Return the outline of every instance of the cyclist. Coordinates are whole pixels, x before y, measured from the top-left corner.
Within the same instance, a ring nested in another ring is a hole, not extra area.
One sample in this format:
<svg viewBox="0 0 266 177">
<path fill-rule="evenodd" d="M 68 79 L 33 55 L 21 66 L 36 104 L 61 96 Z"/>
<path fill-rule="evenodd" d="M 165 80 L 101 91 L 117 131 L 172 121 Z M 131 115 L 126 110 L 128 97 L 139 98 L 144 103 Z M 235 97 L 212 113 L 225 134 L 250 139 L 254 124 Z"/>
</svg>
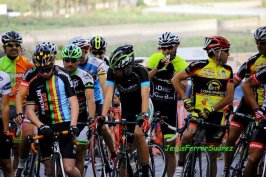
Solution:
<svg viewBox="0 0 266 177">
<path fill-rule="evenodd" d="M 2 36 L 2 41 L 4 50 L 6 55 L 1 58 L 0 59 L 0 70 L 4 71 L 5 72 L 10 76 L 11 80 L 11 91 L 9 95 L 9 106 L 10 104 L 9 118 L 12 119 L 19 116 L 21 112 L 16 112 L 15 100 L 18 89 L 20 83 L 23 79 L 24 74 L 28 69 L 33 67 L 33 64 L 27 61 L 25 57 L 21 55 L 21 49 L 22 49 L 21 45 L 23 41 L 22 37 L 19 32 L 13 31 L 7 31 L 9 32 L 5 32 Z M 19 148 L 19 144 L 15 143 L 13 146 L 14 156 L 13 170 L 17 169 L 18 164 Z"/>
<path fill-rule="evenodd" d="M 148 172 L 149 166 L 149 157 L 148 148 L 142 128 L 143 128 L 145 132 L 149 129 L 148 117 L 149 95 L 150 82 L 149 81 L 148 74 L 145 68 L 139 65 L 132 65 L 132 61 L 134 60 L 133 45 L 125 45 L 120 47 L 113 51 L 110 57 L 110 67 L 108 70 L 106 86 L 107 85 L 105 100 L 101 117 L 104 119 L 111 105 L 115 88 L 116 86 L 120 94 L 121 108 L 123 117 L 127 118 L 128 121 L 135 121 L 137 114 L 141 113 L 141 119 L 143 123 L 141 128 L 139 125 L 133 126 L 128 126 L 129 132 L 134 132 L 135 136 L 135 141 L 137 144 L 140 156 L 140 162 L 142 166 L 142 176 L 145 177 L 149 176 Z M 133 141 L 128 140 L 130 144 Z"/>
<path fill-rule="evenodd" d="M 1 167 L 5 177 L 13 177 L 14 173 L 12 168 L 11 155 L 11 151 L 12 139 L 8 136 L 9 130 L 9 94 L 11 89 L 11 85 L 10 76 L 6 73 L 2 71 L 0 71 L 0 78 L 1 80 L 0 85 L 1 105 L 1 109 L 0 128 L 0 142 L 1 146 L 0 157 L 0 167 Z"/>
<path fill-rule="evenodd" d="M 172 80 L 175 88 L 183 100 L 185 109 L 190 112 L 192 112 L 192 116 L 197 119 L 198 117 L 206 119 L 206 122 L 217 124 L 222 124 L 223 120 L 223 107 L 232 102 L 234 94 L 233 75 L 232 68 L 226 64 L 229 55 L 230 43 L 224 37 L 218 36 L 214 36 L 210 37 L 206 37 L 204 47 L 208 54 L 209 58 L 208 60 L 202 60 L 193 62 L 183 71 L 174 76 Z M 213 127 L 209 127 L 205 134 L 207 145 L 219 146 L 221 144 L 225 131 Z M 188 129 L 186 129 L 181 139 L 181 146 L 189 144 L 196 130 L 196 126 L 194 123 L 190 123 Z M 193 86 L 192 90 L 193 92 L 191 98 L 187 98 L 186 94 L 181 87 L 181 81 L 186 79 L 191 76 L 192 86 Z M 217 172 L 217 152 L 210 152 L 211 168 L 211 176 L 215 177 Z M 177 172 L 180 174 L 184 165 L 185 157 L 185 152 L 179 152 L 179 156 Z"/>
<path fill-rule="evenodd" d="M 78 101 L 75 94 L 74 85 L 69 75 L 59 66 L 54 66 L 55 56 L 51 50 L 52 49 L 45 46 L 42 46 L 35 49 L 33 56 L 33 63 L 37 68 L 38 74 L 29 84 L 29 94 L 27 98 L 26 114 L 30 121 L 38 127 L 38 132 L 46 137 L 40 140 L 40 149 L 44 162 L 46 170 L 45 173 L 48 177 L 52 176 L 52 163 L 50 159 L 52 148 L 48 148 L 53 144 L 51 137 L 53 136 L 53 132 L 60 132 L 65 130 L 69 130 L 71 134 L 59 138 L 59 146 L 62 154 L 64 170 L 69 177 L 81 177 L 79 170 L 75 166 L 75 155 L 74 146 L 71 140 L 74 137 L 79 135 L 79 130 L 76 125 L 79 111 Z M 39 117 L 35 113 L 36 105 L 38 106 Z"/>
<path fill-rule="evenodd" d="M 28 87 L 30 82 L 36 77 L 38 73 L 36 65 L 32 67 L 25 72 L 24 77 L 20 84 L 16 97 L 16 111 L 18 116 L 14 119 L 15 121 L 19 123 L 23 122 L 22 118 L 25 117 L 24 114 L 24 105 L 23 103 L 26 96 L 28 92 Z M 26 160 L 27 160 L 30 148 L 30 144 L 28 141 L 27 136 L 32 136 L 34 133 L 36 128 L 37 127 L 30 123 L 25 122 L 27 123 L 23 123 L 23 126 L 21 130 L 22 132 L 22 140 L 20 144 L 20 156 L 18 168 L 16 172 L 16 177 L 20 177 L 25 167 Z M 57 54 L 57 48 L 55 44 L 51 42 L 43 42 L 36 46 L 36 48 L 43 47 L 48 47 L 51 52 L 52 50 L 52 54 L 55 55 Z"/>
<path fill-rule="evenodd" d="M 90 40 L 90 54 L 91 52 L 92 56 L 94 56 L 102 60 L 106 63 L 107 66 L 109 66 L 109 60 L 105 54 L 106 54 L 106 50 L 107 44 L 106 40 L 102 37 L 100 36 L 96 36 L 94 37 Z"/>
<path fill-rule="evenodd" d="M 266 65 L 266 46 L 262 45 L 256 41 L 265 41 L 266 41 L 266 26 L 258 28 L 255 32 L 254 35 L 259 53 L 255 55 L 248 59 L 248 61 L 243 64 L 240 68 L 238 72 L 234 77 L 234 84 L 236 88 L 246 76 L 247 77 L 257 72 Z M 241 133 L 247 126 L 251 120 L 247 118 L 241 117 L 236 114 L 235 114 L 232 119 L 230 124 L 230 128 L 229 135 L 226 141 L 226 146 L 234 146 L 234 145 Z M 243 96 L 237 109 L 236 112 L 247 115 L 248 116 L 252 118 L 254 114 L 254 112 L 247 101 L 245 96 Z M 263 103 L 264 97 L 264 93 L 263 84 L 262 84 L 255 88 L 254 87 L 256 101 L 260 107 Z M 225 152 L 225 166 L 224 173 L 228 169 L 229 163 L 232 153 L 233 152 Z"/>
<path fill-rule="evenodd" d="M 155 111 L 160 111 L 162 116 L 169 117 L 165 121 L 172 126 L 177 127 L 177 97 L 176 92 L 171 81 L 172 77 L 177 73 L 186 68 L 187 64 L 184 59 L 176 55 L 176 50 L 180 43 L 179 37 L 175 34 L 171 32 L 164 32 L 159 39 L 159 45 L 162 51 L 163 52 L 154 53 L 149 59 L 147 63 L 147 67 L 149 71 L 149 77 L 151 80 L 151 89 L 150 96 L 152 100 L 154 107 Z M 171 177 L 174 175 L 176 164 L 175 151 L 167 151 L 166 153 L 168 160 L 167 176 Z M 176 133 L 164 126 L 160 128 L 162 128 L 162 132 L 164 136 L 164 140 L 174 137 Z M 175 146 L 175 141 L 166 144 L 173 146 Z"/>
<path fill-rule="evenodd" d="M 82 50 L 82 55 L 79 61 L 79 68 L 86 71 L 87 72 L 93 77 L 94 83 L 94 95 L 96 107 L 96 111 L 95 114 L 97 115 L 101 115 L 103 102 L 104 102 L 102 88 L 105 87 L 106 77 L 106 68 L 105 63 L 101 60 L 95 57 L 91 56 L 87 56 L 89 48 L 88 40 L 87 40 L 83 37 L 77 36 L 79 37 L 75 37 L 68 42 L 79 46 Z M 104 140 L 106 144 L 110 150 L 112 158 L 115 158 L 116 155 L 113 141 L 112 136 L 108 127 L 109 126 L 103 125 L 100 132 L 103 136 Z M 89 119 L 91 123 L 92 122 L 94 121 L 93 119 Z M 90 127 L 93 128 L 93 126 Z"/>
<path fill-rule="evenodd" d="M 99 115 L 101 114 L 103 102 L 104 101 L 103 96 L 106 79 L 106 66 L 104 62 L 96 57 L 92 56 L 86 56 L 88 53 L 89 47 L 88 40 L 87 40 L 83 37 L 78 36 L 69 41 L 69 43 L 71 43 L 75 44 L 81 48 L 82 50 L 82 56 L 80 59 L 79 66 L 77 66 L 81 69 L 86 71 L 93 77 L 94 81 L 94 92 L 96 107 L 96 114 Z"/>
<path fill-rule="evenodd" d="M 260 95 L 259 96 L 257 92 L 253 92 L 258 88 L 264 87 L 264 91 L 263 89 L 261 93 L 265 93 L 265 81 L 266 71 L 265 67 L 263 67 L 253 75 L 246 80 L 243 85 L 242 89 L 244 93 L 245 99 L 251 108 L 255 116 L 255 120 L 261 125 L 265 127 L 266 125 L 266 112 L 265 110 L 266 106 L 265 97 L 260 97 L 265 94 Z M 257 167 L 263 154 L 265 150 L 266 141 L 264 136 L 266 132 L 265 130 L 257 129 L 252 135 L 252 136 L 249 148 L 249 156 L 247 164 L 244 171 L 244 176 L 249 177 L 256 176 Z M 258 50 L 260 54 L 260 58 L 265 60 L 266 50 L 266 32 L 265 34 L 266 27 L 260 27 L 255 33 L 255 38 Z M 260 98 L 265 102 L 261 103 L 259 99 Z"/>
<path fill-rule="evenodd" d="M 95 108 L 93 78 L 85 71 L 78 68 L 79 58 L 81 57 L 82 53 L 81 49 L 77 46 L 74 44 L 70 44 L 65 46 L 62 50 L 61 54 L 63 58 L 63 61 L 64 67 L 68 73 L 69 73 L 74 85 L 75 90 L 77 95 L 79 106 L 79 113 L 78 122 L 86 123 L 87 121 L 88 116 L 92 118 L 96 117 L 95 116 Z M 85 144 L 81 142 L 80 143 L 77 150 L 76 165 L 82 175 L 84 170 L 84 166 L 85 158 L 84 160 L 86 149 L 86 142 Z M 86 127 L 84 130 L 85 125 L 78 125 L 79 130 L 82 131 L 87 131 Z M 84 140 L 84 136 L 76 138 L 79 139 Z M 88 138 L 86 137 L 85 137 L 86 140 Z M 87 105 L 88 102 L 88 107 Z M 88 114 L 87 112 L 88 109 Z"/>
</svg>

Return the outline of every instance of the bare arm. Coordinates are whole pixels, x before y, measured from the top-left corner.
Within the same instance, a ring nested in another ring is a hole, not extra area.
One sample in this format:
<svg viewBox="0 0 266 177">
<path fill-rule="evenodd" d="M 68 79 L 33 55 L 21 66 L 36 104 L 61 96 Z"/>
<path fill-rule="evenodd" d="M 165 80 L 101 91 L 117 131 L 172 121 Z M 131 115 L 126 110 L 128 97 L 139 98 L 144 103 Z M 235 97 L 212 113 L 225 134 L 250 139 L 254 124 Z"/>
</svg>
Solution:
<svg viewBox="0 0 266 177">
<path fill-rule="evenodd" d="M 96 107 L 95 103 L 94 94 L 94 89 L 87 89 L 86 88 L 85 93 L 87 100 L 88 107 L 89 113 L 89 117 L 90 117 L 94 118 L 95 116 Z"/>
<path fill-rule="evenodd" d="M 221 101 L 214 105 L 215 110 L 219 110 L 223 108 L 227 105 L 231 103 L 232 103 L 232 102 L 234 98 L 234 84 L 232 83 L 228 83 L 227 86 L 226 91 L 226 95 Z"/>
<path fill-rule="evenodd" d="M 149 102 L 149 91 L 150 87 L 146 86 L 142 87 L 141 86 L 141 90 L 142 104 L 142 112 L 148 113 L 146 112 L 148 112 Z"/>
<path fill-rule="evenodd" d="M 3 130 L 4 132 L 9 130 L 9 95 L 2 95 L 1 108 L 2 120 L 3 126 Z"/>
<path fill-rule="evenodd" d="M 78 101 L 76 96 L 72 96 L 68 98 L 69 104 L 70 104 L 71 112 L 71 121 L 70 125 L 76 125 L 77 123 L 79 112 L 79 106 Z"/>
<path fill-rule="evenodd" d="M 255 96 L 253 92 L 253 87 L 259 84 L 257 83 L 253 80 L 254 79 L 249 78 L 247 79 L 246 79 L 242 86 L 242 89 L 245 96 L 246 102 L 248 102 L 252 108 L 254 110 L 258 108 L 259 108 L 259 106 L 257 102 L 256 101 Z"/>
<path fill-rule="evenodd" d="M 38 127 L 40 127 L 43 123 L 40 121 L 35 112 L 35 105 L 33 104 L 28 104 L 30 105 L 26 105 L 26 115 L 30 121 Z"/>
<path fill-rule="evenodd" d="M 107 74 L 101 74 L 103 75 L 98 75 L 98 76 L 100 83 L 103 93 L 104 98 L 105 96 L 106 88 L 106 84 Z"/>
<path fill-rule="evenodd" d="M 17 93 L 16 98 L 16 112 L 19 113 L 23 113 L 23 102 L 27 93 L 28 87 L 22 86 L 20 86 Z"/>
<path fill-rule="evenodd" d="M 186 80 L 189 76 L 185 71 L 181 71 L 172 78 L 172 83 L 174 87 L 178 94 L 183 100 L 187 98 L 186 93 L 183 85 L 183 88 L 182 85 L 182 81 Z M 184 82 L 183 84 L 185 84 Z"/>
<path fill-rule="evenodd" d="M 150 70 L 148 74 L 150 81 L 158 71 L 158 70 L 159 69 L 156 68 L 152 69 L 151 72 Z"/>
<path fill-rule="evenodd" d="M 114 91 L 114 86 L 108 85 L 106 86 L 106 90 L 104 102 L 102 110 L 102 115 L 105 116 L 106 116 L 111 105 L 112 101 L 112 99 Z"/>
</svg>

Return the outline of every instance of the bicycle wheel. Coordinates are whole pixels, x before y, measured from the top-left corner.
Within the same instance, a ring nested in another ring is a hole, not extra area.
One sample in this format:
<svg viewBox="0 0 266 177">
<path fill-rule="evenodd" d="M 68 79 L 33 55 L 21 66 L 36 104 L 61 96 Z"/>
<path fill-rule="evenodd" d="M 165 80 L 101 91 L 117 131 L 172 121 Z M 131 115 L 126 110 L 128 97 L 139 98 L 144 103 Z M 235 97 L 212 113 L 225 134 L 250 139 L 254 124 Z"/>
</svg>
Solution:
<svg viewBox="0 0 266 177">
<path fill-rule="evenodd" d="M 90 139 L 90 153 L 92 169 L 94 176 L 95 177 L 100 177 L 104 176 L 105 171 L 104 166 L 104 162 L 102 154 L 102 152 L 99 146 L 98 139 L 95 135 L 92 135 Z"/>
<path fill-rule="evenodd" d="M 126 177 L 127 175 L 127 168 L 126 159 L 122 157 L 120 158 L 121 157 L 117 157 L 114 163 L 114 169 L 113 167 L 112 177 L 117 177 L 124 176 Z"/>
<path fill-rule="evenodd" d="M 186 160 L 182 174 L 182 177 L 210 177 L 210 158 L 208 153 L 206 152 L 208 151 L 199 151 L 197 150 L 193 152 L 189 152 L 187 155 Z"/>
<path fill-rule="evenodd" d="M 149 153 L 150 161 L 149 159 L 150 165 L 150 172 L 152 177 L 164 177 L 166 175 L 167 165 L 167 158 L 162 147 L 160 145 L 153 143 L 154 144 L 149 144 Z"/>
<path fill-rule="evenodd" d="M 235 147 L 233 153 L 232 157 L 230 161 L 230 165 L 229 169 L 226 174 L 226 176 L 237 177 L 242 176 L 243 170 L 245 166 L 245 162 L 246 163 L 249 151 L 248 149 L 249 143 L 245 141 L 239 141 Z"/>
<path fill-rule="evenodd" d="M 64 168 L 63 170 L 63 165 L 60 159 L 60 154 L 55 153 L 55 155 L 54 153 L 52 157 L 53 173 L 53 177 L 65 177 L 64 170 L 63 172 Z"/>
</svg>

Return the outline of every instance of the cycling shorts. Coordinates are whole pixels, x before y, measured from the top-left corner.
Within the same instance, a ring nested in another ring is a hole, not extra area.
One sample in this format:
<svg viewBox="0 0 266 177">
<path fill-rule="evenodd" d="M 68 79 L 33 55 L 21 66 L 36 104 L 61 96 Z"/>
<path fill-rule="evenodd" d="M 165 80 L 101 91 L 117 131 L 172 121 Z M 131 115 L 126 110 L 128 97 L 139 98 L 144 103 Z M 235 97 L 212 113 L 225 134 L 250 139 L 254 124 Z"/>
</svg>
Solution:
<svg viewBox="0 0 266 177">
<path fill-rule="evenodd" d="M 231 121 L 230 125 L 236 127 L 240 128 L 241 130 L 245 130 L 251 120 L 248 118 L 244 118 L 246 117 L 239 116 L 236 114 L 235 113 Z M 245 101 L 245 100 L 243 96 L 238 107 L 237 108 L 236 112 L 239 113 L 252 117 L 254 114 L 254 112 L 250 106 L 251 105 L 248 105 Z"/>
<path fill-rule="evenodd" d="M 59 147 L 63 158 L 66 158 L 75 159 L 75 155 L 74 146 L 72 142 L 72 137 L 69 133 L 68 135 L 63 135 L 59 137 Z M 40 139 L 40 147 L 41 153 L 43 158 L 48 158 L 50 157 L 52 153 L 52 149 L 53 141 L 51 137 L 45 137 L 47 138 Z M 61 132 L 67 130 L 69 130 L 70 124 L 70 122 L 65 122 L 57 124 L 49 125 L 55 132 Z"/>
<path fill-rule="evenodd" d="M 253 132 L 250 144 L 250 148 L 254 148 L 253 147 L 260 149 L 264 151 L 265 149 L 266 142 L 265 133 L 266 135 L 266 130 L 261 129 L 257 129 Z M 258 124 L 261 125 L 265 127 L 266 127 L 266 123 L 265 121 Z"/>
<path fill-rule="evenodd" d="M 177 102 L 169 102 L 169 103 L 157 101 L 153 101 L 154 108 L 155 112 L 160 110 L 161 116 L 165 116 L 169 118 L 163 120 L 165 121 L 165 122 L 174 127 L 177 127 L 178 124 L 177 119 Z M 175 131 L 171 130 L 165 125 L 161 125 L 162 135 L 163 133 L 164 137 L 168 137 L 171 138 L 170 136 L 173 136 L 176 134 Z M 167 135 L 171 135 L 169 136 Z"/>
</svg>

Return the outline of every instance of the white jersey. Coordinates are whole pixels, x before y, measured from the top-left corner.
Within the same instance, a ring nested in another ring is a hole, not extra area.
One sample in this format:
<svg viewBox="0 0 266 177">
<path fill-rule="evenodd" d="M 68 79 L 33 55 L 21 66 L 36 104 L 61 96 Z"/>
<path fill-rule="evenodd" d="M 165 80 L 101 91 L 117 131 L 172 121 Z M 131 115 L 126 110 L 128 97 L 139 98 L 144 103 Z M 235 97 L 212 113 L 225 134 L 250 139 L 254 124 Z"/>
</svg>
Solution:
<svg viewBox="0 0 266 177">
<path fill-rule="evenodd" d="M 0 71 L 0 93 L 1 97 L 3 95 L 7 95 L 9 94 L 11 89 L 11 85 L 10 76 L 6 73 L 4 71 Z"/>
</svg>

